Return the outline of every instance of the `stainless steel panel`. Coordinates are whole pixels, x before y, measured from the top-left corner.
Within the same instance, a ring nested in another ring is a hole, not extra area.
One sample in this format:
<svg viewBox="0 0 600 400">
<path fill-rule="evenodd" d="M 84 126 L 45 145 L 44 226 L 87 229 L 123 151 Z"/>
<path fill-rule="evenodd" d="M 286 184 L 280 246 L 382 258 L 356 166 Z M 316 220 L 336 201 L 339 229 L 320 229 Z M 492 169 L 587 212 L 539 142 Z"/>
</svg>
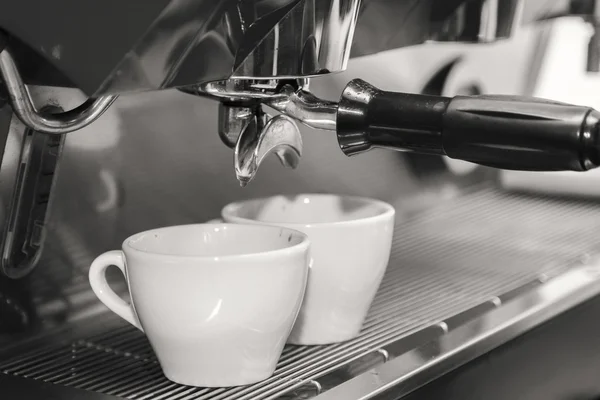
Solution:
<svg viewBox="0 0 600 400">
<path fill-rule="evenodd" d="M 571 261 L 598 249 L 595 239 L 600 222 L 600 209 L 597 203 L 533 197 L 504 193 L 492 188 L 482 187 L 441 201 L 436 206 L 414 212 L 400 204 L 392 257 L 387 273 L 360 336 L 354 340 L 330 346 L 287 347 L 274 376 L 261 383 L 244 387 L 215 389 L 185 387 L 169 382 L 162 374 L 149 345 L 141 333 L 111 315 L 80 322 L 77 329 L 68 331 L 0 353 L 0 370 L 5 374 L 131 399 L 238 399 L 307 398 L 334 388 L 385 362 L 390 363 L 406 352 L 419 347 L 455 328 L 486 330 L 485 318 L 474 325 L 468 323 L 486 315 L 499 304 L 508 304 L 512 299 L 519 300 L 519 309 L 526 313 L 535 310 L 535 298 L 525 294 L 563 276 L 574 267 Z M 466 347 L 470 343 L 452 342 Z"/>
<path fill-rule="evenodd" d="M 575 306 L 600 294 L 600 260 L 596 260 L 592 263 L 577 266 L 524 294 L 518 298 L 501 305 L 501 298 L 495 299 L 494 303 L 498 308 L 475 318 L 463 325 L 422 346 L 404 353 L 396 359 L 380 366 L 375 367 L 320 397 L 318 400 L 351 399 L 397 399 L 403 397 L 422 386 L 520 335 L 538 325 L 551 319 Z"/>
</svg>

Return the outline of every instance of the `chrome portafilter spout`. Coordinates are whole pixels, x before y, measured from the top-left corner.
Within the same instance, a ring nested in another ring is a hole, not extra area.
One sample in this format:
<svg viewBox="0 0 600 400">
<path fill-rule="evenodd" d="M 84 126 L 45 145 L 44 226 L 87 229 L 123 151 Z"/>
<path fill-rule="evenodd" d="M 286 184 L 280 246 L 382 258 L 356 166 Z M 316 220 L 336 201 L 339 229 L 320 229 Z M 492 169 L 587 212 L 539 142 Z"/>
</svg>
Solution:
<svg viewBox="0 0 600 400">
<path fill-rule="evenodd" d="M 495 168 L 534 171 L 559 171 L 563 170 L 584 171 L 600 166 L 600 113 L 594 109 L 535 98 L 512 96 L 458 96 L 453 98 L 381 91 L 363 80 L 355 79 L 346 86 L 338 102 L 323 100 L 310 93 L 306 82 L 284 81 L 255 82 L 245 81 L 214 83 L 204 88 L 201 92 L 221 101 L 219 134 L 224 143 L 233 149 L 235 170 L 242 187 L 253 179 L 261 163 L 268 154 L 276 154 L 284 166 L 295 169 L 302 154 L 302 140 L 295 121 L 316 129 L 336 132 L 339 145 L 344 154 L 351 156 L 376 148 L 446 156 Z M 263 105 L 280 113 L 272 118 L 263 111 Z"/>
<path fill-rule="evenodd" d="M 292 119 L 284 115 L 278 115 L 255 127 L 250 126 L 241 133 L 235 147 L 234 160 L 236 176 L 242 187 L 246 186 L 255 176 L 259 166 L 266 156 L 273 153 L 278 157 L 283 166 L 294 169 L 298 166 L 302 153 L 302 139 L 298 128 Z"/>
<path fill-rule="evenodd" d="M 274 117 L 269 117 L 260 106 L 230 106 L 221 104 L 219 108 L 220 120 L 220 128 L 219 132 L 221 140 L 229 147 L 234 149 L 234 165 L 236 176 L 242 187 L 246 186 L 255 176 L 262 161 L 270 154 L 275 154 L 279 159 L 284 167 L 295 169 L 299 163 L 302 153 L 302 139 L 298 128 L 292 119 L 284 115 L 278 115 Z"/>
<path fill-rule="evenodd" d="M 231 80 L 229 81 L 214 82 L 193 88 L 184 89 L 186 92 L 219 100 L 219 135 L 224 144 L 234 150 L 234 165 L 236 176 L 241 186 L 245 187 L 255 177 L 260 165 L 268 155 L 275 154 L 285 168 L 295 169 L 298 165 L 302 154 L 303 147 L 302 137 L 294 119 L 284 114 L 270 116 L 262 109 L 262 104 L 275 100 L 284 101 L 288 92 L 281 92 L 282 83 L 276 80 L 271 81 Z"/>
</svg>

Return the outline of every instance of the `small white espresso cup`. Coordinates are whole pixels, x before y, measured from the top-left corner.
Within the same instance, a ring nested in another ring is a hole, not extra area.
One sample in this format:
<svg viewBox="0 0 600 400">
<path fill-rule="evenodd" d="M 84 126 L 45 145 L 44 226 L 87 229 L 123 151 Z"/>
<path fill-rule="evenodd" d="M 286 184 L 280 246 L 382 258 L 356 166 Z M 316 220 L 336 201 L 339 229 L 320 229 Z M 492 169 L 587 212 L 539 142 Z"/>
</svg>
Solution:
<svg viewBox="0 0 600 400">
<path fill-rule="evenodd" d="M 253 223 L 279 226 L 301 231 L 307 234 L 311 243 L 311 257 L 307 289 L 301 310 L 288 341 L 292 344 L 313 345 L 333 343 L 348 340 L 358 335 L 380 284 L 389 260 L 394 227 L 395 211 L 391 205 L 377 200 L 356 197 L 319 194 L 303 194 L 292 196 L 279 196 L 245 201 L 229 204 L 222 211 L 222 218 L 227 222 L 246 224 Z"/>
<path fill-rule="evenodd" d="M 93 291 L 107 307 L 146 334 L 166 377 L 175 382 L 189 386 L 218 387 L 244 385 L 260 381 L 272 375 L 300 308 L 305 290 L 308 270 L 309 242 L 304 233 L 280 227 L 228 224 L 196 224 L 162 228 L 136 234 L 125 240 L 120 251 L 109 251 L 94 259 L 89 272 L 89 278 Z M 110 264 L 119 267 L 125 275 L 130 292 L 131 304 L 122 300 L 107 284 L 105 272 Z"/>
</svg>

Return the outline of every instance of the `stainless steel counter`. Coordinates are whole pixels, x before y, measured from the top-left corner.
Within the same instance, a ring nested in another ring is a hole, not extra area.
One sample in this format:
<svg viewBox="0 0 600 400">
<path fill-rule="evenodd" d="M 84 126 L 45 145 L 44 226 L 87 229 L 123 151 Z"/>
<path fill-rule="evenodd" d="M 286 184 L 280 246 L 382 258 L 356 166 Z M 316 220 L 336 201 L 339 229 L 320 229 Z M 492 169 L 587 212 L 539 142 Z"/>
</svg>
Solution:
<svg viewBox="0 0 600 400">
<path fill-rule="evenodd" d="M 6 348 L 0 354 L 0 389 L 22 399 L 24 385 L 29 391 L 50 390 L 57 399 L 79 398 L 83 390 L 100 398 L 187 400 L 198 399 L 264 399 L 287 398 L 358 399 L 375 398 L 393 389 L 396 396 L 405 394 L 574 306 L 600 294 L 600 264 L 596 264 L 594 255 L 599 248 L 595 240 L 600 223 L 600 209 L 597 203 L 535 197 L 504 193 L 490 187 L 480 187 L 461 194 L 452 194 L 435 206 L 413 212 L 400 204 L 393 250 L 387 273 L 360 336 L 352 341 L 330 346 L 287 347 L 274 376 L 261 383 L 244 387 L 215 389 L 186 387 L 169 382 L 162 374 L 150 347 L 141 333 L 104 311 L 34 340 Z"/>
</svg>

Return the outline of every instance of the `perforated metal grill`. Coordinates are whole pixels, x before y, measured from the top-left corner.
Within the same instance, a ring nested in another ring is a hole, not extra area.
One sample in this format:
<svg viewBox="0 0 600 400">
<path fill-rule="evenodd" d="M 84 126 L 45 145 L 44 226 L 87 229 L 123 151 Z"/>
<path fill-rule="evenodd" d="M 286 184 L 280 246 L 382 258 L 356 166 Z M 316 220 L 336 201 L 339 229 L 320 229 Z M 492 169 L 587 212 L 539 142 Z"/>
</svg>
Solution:
<svg viewBox="0 0 600 400">
<path fill-rule="evenodd" d="M 109 316 L 100 332 L 62 345 L 41 344 L 28 353 L 0 362 L 0 372 L 132 399 L 190 400 L 197 399 L 254 399 L 306 397 L 336 385 L 360 373 L 365 365 L 381 362 L 395 355 L 392 349 L 415 332 L 425 332 L 455 316 L 522 286 L 564 271 L 572 259 L 595 251 L 597 234 L 600 230 L 600 205 L 503 193 L 490 189 L 483 189 L 445 202 L 433 208 L 410 215 L 398 215 L 392 257 L 387 273 L 360 336 L 354 340 L 336 345 L 307 347 L 290 346 L 286 348 L 274 376 L 261 383 L 244 387 L 213 389 L 187 387 L 172 383 L 164 377 L 149 345 L 140 332 Z"/>
</svg>

